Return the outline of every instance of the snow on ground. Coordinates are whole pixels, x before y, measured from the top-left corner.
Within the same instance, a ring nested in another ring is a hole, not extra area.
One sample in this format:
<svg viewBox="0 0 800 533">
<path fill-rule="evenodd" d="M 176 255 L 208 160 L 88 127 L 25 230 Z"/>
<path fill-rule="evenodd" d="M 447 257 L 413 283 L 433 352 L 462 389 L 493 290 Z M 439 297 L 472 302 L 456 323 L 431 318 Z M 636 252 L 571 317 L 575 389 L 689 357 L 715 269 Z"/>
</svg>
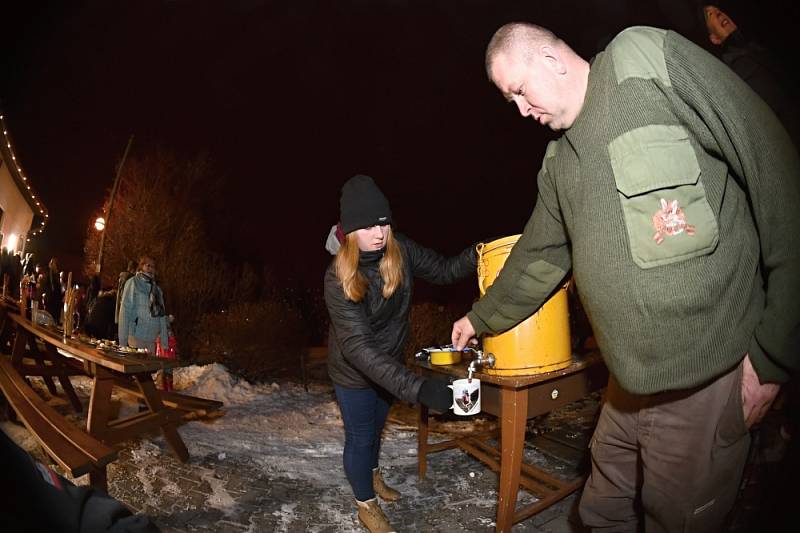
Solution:
<svg viewBox="0 0 800 533">
<path fill-rule="evenodd" d="M 331 384 L 311 383 L 307 393 L 302 385 L 291 383 L 251 384 L 228 373 L 223 365 L 215 364 L 175 370 L 175 388 L 190 395 L 219 400 L 225 404 L 223 417 L 184 423 L 178 428 L 190 452 L 190 461 L 184 465 L 174 458 L 160 435 L 126 443 L 118 461 L 109 466 L 109 494 L 155 519 L 164 531 L 207 531 L 348 532 L 363 531 L 356 521 L 352 495 L 341 465 L 344 435 L 339 411 Z M 402 531 L 493 531 L 498 477 L 476 460 L 457 450 L 447 450 L 428 457 L 428 477 L 422 482 L 417 477 L 417 434 L 406 424 L 388 424 L 384 437 L 380 461 L 388 481 L 404 494 L 400 502 L 383 505 L 388 518 Z M 541 518 L 530 519 L 515 527 L 515 531 L 548 531 L 546 519 L 565 518 L 573 502 L 570 498 Z M 567 478 L 574 474 L 574 465 L 554 461 L 535 449 L 526 450 L 526 461 L 536 464 L 548 463 L 548 469 Z M 458 433 L 471 424 L 467 420 L 440 423 L 436 428 Z M 83 401 L 87 403 L 91 384 L 87 378 L 72 379 Z M 520 503 L 532 503 L 535 498 L 521 490 Z M 122 408 L 135 411 L 135 404 Z M 30 438 L 24 446 L 30 450 Z"/>
</svg>

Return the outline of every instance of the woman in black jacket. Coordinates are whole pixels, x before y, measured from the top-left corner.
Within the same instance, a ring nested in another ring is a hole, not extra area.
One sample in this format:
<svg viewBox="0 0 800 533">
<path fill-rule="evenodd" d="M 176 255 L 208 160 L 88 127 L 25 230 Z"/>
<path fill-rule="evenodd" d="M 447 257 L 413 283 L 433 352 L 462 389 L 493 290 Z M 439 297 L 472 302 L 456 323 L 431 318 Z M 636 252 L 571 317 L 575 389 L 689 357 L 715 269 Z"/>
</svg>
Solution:
<svg viewBox="0 0 800 533">
<path fill-rule="evenodd" d="M 328 362 L 329 373 L 334 385 L 345 428 L 344 467 L 356 499 L 359 519 L 371 532 L 388 532 L 392 529 L 377 502 L 376 494 L 386 501 L 396 501 L 401 494 L 386 485 L 378 468 L 378 461 L 381 435 L 393 396 L 412 403 L 420 402 L 438 411 L 446 411 L 452 403 L 452 393 L 445 381 L 424 379 L 403 366 L 403 353 L 409 330 L 409 316 L 414 275 L 437 284 L 449 284 L 476 272 L 476 252 L 472 246 L 453 258 L 445 258 L 392 231 L 389 203 L 370 176 L 356 175 L 343 185 L 340 203 L 340 225 L 343 237 L 335 258 L 325 274 L 325 298 L 331 321 Z"/>
</svg>

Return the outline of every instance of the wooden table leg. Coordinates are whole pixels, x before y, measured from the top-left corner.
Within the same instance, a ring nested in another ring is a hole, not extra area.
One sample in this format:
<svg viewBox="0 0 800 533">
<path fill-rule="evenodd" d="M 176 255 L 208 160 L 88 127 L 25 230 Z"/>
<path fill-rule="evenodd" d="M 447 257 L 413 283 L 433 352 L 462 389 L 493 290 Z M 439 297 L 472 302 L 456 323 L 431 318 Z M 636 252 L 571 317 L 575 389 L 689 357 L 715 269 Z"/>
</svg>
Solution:
<svg viewBox="0 0 800 533">
<path fill-rule="evenodd" d="M 496 525 L 496 531 L 505 533 L 511 531 L 516 505 L 524 447 L 524 440 L 526 425 L 528 401 L 527 389 L 516 390 L 507 388 L 501 388 L 501 437 L 502 447 L 500 479 Z"/>
<path fill-rule="evenodd" d="M 21 370 L 23 357 L 24 357 L 26 345 L 30 336 L 30 333 L 22 327 L 18 327 L 12 349 L 12 363 L 17 370 Z"/>
<path fill-rule="evenodd" d="M 97 367 L 94 371 L 93 383 L 87 419 L 87 432 L 100 440 L 103 440 L 104 435 L 108 430 L 112 406 L 111 401 L 111 393 L 114 385 L 113 376 L 109 372 Z"/>
<path fill-rule="evenodd" d="M 38 348 L 37 340 L 34 336 L 30 336 L 28 343 L 30 357 L 36 361 L 36 363 L 44 369 L 46 368 L 45 357 Z M 57 396 L 57 389 L 53 380 L 49 375 L 41 375 L 42 378 L 49 392 L 53 396 Z"/>
<path fill-rule="evenodd" d="M 106 467 L 102 468 L 96 468 L 90 471 L 89 474 L 90 485 L 101 490 L 106 493 L 108 493 L 108 487 Z"/>
<path fill-rule="evenodd" d="M 76 412 L 82 412 L 82 405 L 73 387 L 69 378 L 69 370 L 62 357 L 54 346 L 50 344 L 46 344 L 47 352 L 49 358 L 54 368 L 58 373 L 58 378 L 63 390 L 68 397 L 72 405 Z"/>
<path fill-rule="evenodd" d="M 150 374 L 137 374 L 135 378 L 143 395 L 145 402 L 153 413 L 159 412 L 166 408 L 162 402 L 160 394 L 157 390 Z M 178 458 L 183 462 L 188 461 L 189 455 L 188 451 L 177 429 L 176 423 L 172 422 L 161 425 L 161 430 L 167 443 Z"/>
<path fill-rule="evenodd" d="M 418 435 L 418 471 L 419 479 L 424 479 L 426 475 L 426 460 L 428 445 L 428 438 L 429 418 L 428 407 L 421 403 L 419 404 Z"/>
</svg>

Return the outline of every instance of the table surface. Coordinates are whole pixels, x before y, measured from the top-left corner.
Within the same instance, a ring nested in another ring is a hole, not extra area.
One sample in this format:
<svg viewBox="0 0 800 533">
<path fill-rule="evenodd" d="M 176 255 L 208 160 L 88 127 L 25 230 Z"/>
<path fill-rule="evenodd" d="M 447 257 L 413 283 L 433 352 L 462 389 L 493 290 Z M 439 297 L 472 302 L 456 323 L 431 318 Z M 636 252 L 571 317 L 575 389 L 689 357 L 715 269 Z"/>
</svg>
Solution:
<svg viewBox="0 0 800 533">
<path fill-rule="evenodd" d="M 544 373 L 513 376 L 495 375 L 486 373 L 478 370 L 472 376 L 486 383 L 511 388 L 518 388 L 527 387 L 581 371 L 587 367 L 602 362 L 602 357 L 598 351 L 591 351 L 583 354 L 573 354 L 573 361 L 569 366 L 563 369 Z M 470 359 L 462 359 L 461 363 L 450 365 L 432 365 L 429 360 L 416 360 L 415 365 L 422 369 L 450 376 L 461 378 L 467 378 Z"/>
<path fill-rule="evenodd" d="M 18 314 L 8 313 L 7 317 L 18 325 L 41 339 L 45 342 L 54 346 L 64 355 L 93 363 L 117 372 L 125 374 L 136 374 L 186 366 L 192 363 L 174 359 L 159 358 L 137 353 L 126 354 L 110 350 L 104 350 L 74 338 L 64 338 L 61 332 L 55 328 L 33 324 L 30 320 Z"/>
</svg>

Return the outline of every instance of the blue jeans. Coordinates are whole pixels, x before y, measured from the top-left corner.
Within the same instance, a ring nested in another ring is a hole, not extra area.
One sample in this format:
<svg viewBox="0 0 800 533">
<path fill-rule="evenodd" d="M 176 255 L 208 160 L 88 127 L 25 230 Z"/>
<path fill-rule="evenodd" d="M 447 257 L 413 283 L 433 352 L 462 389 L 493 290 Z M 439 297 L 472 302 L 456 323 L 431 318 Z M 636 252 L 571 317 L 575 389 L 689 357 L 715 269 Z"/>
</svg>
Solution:
<svg viewBox="0 0 800 533">
<path fill-rule="evenodd" d="M 378 466 L 381 436 L 390 407 L 392 399 L 386 392 L 373 389 L 353 389 L 335 385 L 335 390 L 343 420 L 345 432 L 345 442 L 343 458 L 345 472 L 356 499 L 363 502 L 375 497 L 372 478 L 372 470 Z"/>
</svg>

